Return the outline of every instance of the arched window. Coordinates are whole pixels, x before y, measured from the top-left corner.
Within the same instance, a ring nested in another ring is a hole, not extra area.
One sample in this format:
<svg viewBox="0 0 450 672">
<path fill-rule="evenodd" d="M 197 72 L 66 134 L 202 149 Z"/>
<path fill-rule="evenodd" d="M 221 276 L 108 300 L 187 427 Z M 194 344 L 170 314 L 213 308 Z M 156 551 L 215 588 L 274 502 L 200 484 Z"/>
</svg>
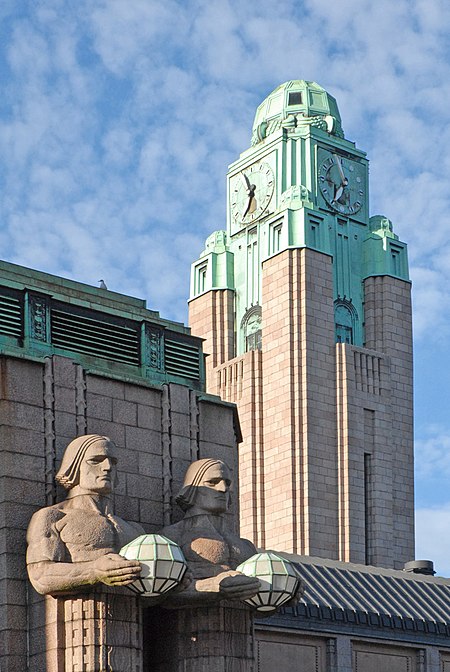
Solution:
<svg viewBox="0 0 450 672">
<path fill-rule="evenodd" d="M 245 351 L 258 350 L 262 350 L 262 311 L 260 306 L 256 305 L 247 310 L 241 322 L 241 328 L 243 329 L 245 341 Z"/>
<path fill-rule="evenodd" d="M 336 342 L 352 344 L 354 343 L 354 335 L 355 323 L 357 316 L 355 308 L 349 301 L 343 300 L 337 300 L 335 303 L 335 326 Z"/>
</svg>

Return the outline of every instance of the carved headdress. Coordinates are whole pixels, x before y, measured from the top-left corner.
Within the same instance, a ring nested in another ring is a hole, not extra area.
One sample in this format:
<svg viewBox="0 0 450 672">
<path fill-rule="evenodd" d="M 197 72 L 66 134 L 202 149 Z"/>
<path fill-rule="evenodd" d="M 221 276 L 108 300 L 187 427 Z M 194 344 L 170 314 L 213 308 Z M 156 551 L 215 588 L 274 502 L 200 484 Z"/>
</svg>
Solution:
<svg viewBox="0 0 450 672">
<path fill-rule="evenodd" d="M 69 490 L 77 484 L 79 476 L 80 466 L 89 447 L 99 441 L 103 442 L 112 443 L 111 439 L 105 436 L 93 434 L 80 436 L 69 443 L 64 453 L 60 468 L 55 477 L 56 481 L 60 483 L 65 489 Z"/>
<path fill-rule="evenodd" d="M 184 479 L 183 486 L 180 491 L 175 500 L 182 510 L 185 511 L 194 506 L 197 488 L 201 483 L 208 469 L 214 465 L 222 465 L 229 469 L 226 463 L 218 459 L 210 458 L 206 458 L 193 462 L 187 469 Z"/>
</svg>

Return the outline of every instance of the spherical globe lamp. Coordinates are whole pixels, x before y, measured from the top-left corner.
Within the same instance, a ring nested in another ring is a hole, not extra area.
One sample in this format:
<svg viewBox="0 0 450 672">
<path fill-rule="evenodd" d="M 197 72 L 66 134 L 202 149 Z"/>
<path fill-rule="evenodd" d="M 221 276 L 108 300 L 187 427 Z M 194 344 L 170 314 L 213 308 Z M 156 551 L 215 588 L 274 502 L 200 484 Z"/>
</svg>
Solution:
<svg viewBox="0 0 450 672">
<path fill-rule="evenodd" d="M 121 549 L 118 553 L 129 560 L 138 560 L 142 566 L 141 576 L 127 587 L 133 591 L 145 597 L 157 597 L 168 592 L 180 584 L 187 569 L 187 565 L 181 549 L 176 543 L 161 535 L 156 534 L 140 535 Z"/>
<path fill-rule="evenodd" d="M 297 593 L 302 582 L 298 571 L 293 563 L 273 552 L 269 551 L 256 554 L 238 566 L 237 570 L 248 576 L 260 579 L 261 587 L 256 595 L 243 601 L 260 612 L 269 612 L 274 611 L 293 598 Z"/>
</svg>

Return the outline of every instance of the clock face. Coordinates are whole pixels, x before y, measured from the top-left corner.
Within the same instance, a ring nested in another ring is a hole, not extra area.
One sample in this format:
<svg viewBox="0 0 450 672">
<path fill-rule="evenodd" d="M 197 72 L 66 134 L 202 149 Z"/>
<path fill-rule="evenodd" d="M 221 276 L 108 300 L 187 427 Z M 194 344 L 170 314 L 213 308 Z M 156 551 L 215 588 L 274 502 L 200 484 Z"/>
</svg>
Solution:
<svg viewBox="0 0 450 672">
<path fill-rule="evenodd" d="M 365 168 L 363 164 L 333 152 L 326 152 L 323 160 L 319 163 L 318 172 L 318 187 L 325 201 L 336 211 L 343 214 L 354 214 L 360 210 L 366 197 L 365 186 Z"/>
<path fill-rule="evenodd" d="M 273 194 L 275 181 L 273 171 L 267 162 L 258 162 L 238 173 L 234 178 L 231 187 L 231 210 L 234 220 L 243 224 L 246 224 L 254 221 L 260 217 L 266 209 L 270 202 Z"/>
</svg>

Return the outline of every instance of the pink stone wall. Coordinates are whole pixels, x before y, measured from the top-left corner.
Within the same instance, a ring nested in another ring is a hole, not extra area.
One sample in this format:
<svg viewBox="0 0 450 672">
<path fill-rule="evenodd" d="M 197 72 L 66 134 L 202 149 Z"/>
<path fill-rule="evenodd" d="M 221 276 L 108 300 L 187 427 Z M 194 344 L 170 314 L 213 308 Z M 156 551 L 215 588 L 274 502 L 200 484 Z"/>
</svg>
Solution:
<svg viewBox="0 0 450 672">
<path fill-rule="evenodd" d="M 212 290 L 189 302 L 189 319 L 193 334 L 201 334 L 204 339 L 203 350 L 206 355 L 206 377 L 209 382 L 208 391 L 216 395 L 215 378 L 212 374 L 213 369 L 223 363 L 228 361 L 234 357 L 235 350 L 234 331 L 234 292 L 230 290 Z"/>
<path fill-rule="evenodd" d="M 412 368 L 412 347 L 410 283 L 388 277 L 368 278 L 365 282 L 365 348 L 335 343 L 333 304 L 332 260 L 326 255 L 306 249 L 287 250 L 265 261 L 262 270 L 262 303 L 263 325 L 262 350 L 224 359 L 222 330 L 230 343 L 230 320 L 223 321 L 217 307 L 223 304 L 224 293 L 212 291 L 190 302 L 190 322 L 194 334 L 206 337 L 205 351 L 210 352 L 207 380 L 207 389 L 238 405 L 243 441 L 240 447 L 241 501 L 241 532 L 258 546 L 396 568 L 414 556 Z"/>
<path fill-rule="evenodd" d="M 369 278 L 365 281 L 366 347 L 375 349 L 384 353 L 389 360 L 389 380 L 385 383 L 390 389 L 391 424 L 389 429 L 390 437 L 390 446 L 389 450 L 391 465 L 379 463 L 380 479 L 389 467 L 393 476 L 391 533 L 388 542 L 392 547 L 394 566 L 400 568 L 404 562 L 414 558 L 414 474 L 413 451 L 413 353 L 411 310 L 411 283 L 387 276 Z"/>
<path fill-rule="evenodd" d="M 331 258 L 306 248 L 285 251 L 263 263 L 263 368 L 264 452 L 266 503 L 266 541 L 268 546 L 288 551 L 333 558 L 337 557 L 336 395 L 335 386 L 333 291 Z"/>
</svg>

